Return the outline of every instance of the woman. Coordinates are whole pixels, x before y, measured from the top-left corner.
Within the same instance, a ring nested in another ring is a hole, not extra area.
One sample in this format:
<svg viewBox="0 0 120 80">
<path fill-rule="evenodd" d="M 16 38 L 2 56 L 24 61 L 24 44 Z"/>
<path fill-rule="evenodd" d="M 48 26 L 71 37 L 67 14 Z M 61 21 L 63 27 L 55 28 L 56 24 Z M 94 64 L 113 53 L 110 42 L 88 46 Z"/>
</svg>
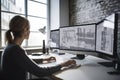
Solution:
<svg viewBox="0 0 120 80">
<path fill-rule="evenodd" d="M 29 72 L 39 77 L 49 76 L 54 73 L 58 71 L 63 67 L 66 67 L 73 64 L 77 64 L 76 63 L 74 60 L 70 60 L 58 65 L 53 67 L 43 68 L 39 67 L 33 60 L 29 59 L 27 55 L 26 56 L 26 52 L 25 50 L 21 48 L 21 45 L 24 39 L 28 39 L 29 37 L 30 30 L 29 21 L 25 18 L 20 16 L 16 16 L 12 18 L 9 24 L 9 29 L 6 33 L 6 40 L 7 46 L 4 50 L 2 54 L 2 58 L 1 63 L 3 72 L 5 76 L 6 80 L 26 80 L 26 72 Z M 52 58 L 47 59 L 50 60 L 52 59 L 54 60 L 56 59 L 52 57 Z M 44 61 L 45 60 L 41 60 L 40 62 Z"/>
</svg>

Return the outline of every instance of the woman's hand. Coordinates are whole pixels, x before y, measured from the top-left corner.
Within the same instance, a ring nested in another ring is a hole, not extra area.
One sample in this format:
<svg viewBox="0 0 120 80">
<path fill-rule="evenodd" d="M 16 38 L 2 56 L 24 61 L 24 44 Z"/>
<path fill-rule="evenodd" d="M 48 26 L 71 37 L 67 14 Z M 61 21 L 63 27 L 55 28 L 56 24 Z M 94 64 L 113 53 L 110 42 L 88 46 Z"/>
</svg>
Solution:
<svg viewBox="0 0 120 80">
<path fill-rule="evenodd" d="M 43 59 L 43 62 L 49 63 L 57 61 L 56 60 L 56 58 L 54 57 L 48 57 L 50 58 Z"/>
<path fill-rule="evenodd" d="M 69 60 L 61 64 L 62 67 L 67 67 L 72 65 L 76 65 L 76 61 L 74 60 Z"/>
<path fill-rule="evenodd" d="M 49 62 L 53 62 L 54 61 L 55 63 L 56 59 L 55 57 L 51 57 L 46 60 Z"/>
</svg>

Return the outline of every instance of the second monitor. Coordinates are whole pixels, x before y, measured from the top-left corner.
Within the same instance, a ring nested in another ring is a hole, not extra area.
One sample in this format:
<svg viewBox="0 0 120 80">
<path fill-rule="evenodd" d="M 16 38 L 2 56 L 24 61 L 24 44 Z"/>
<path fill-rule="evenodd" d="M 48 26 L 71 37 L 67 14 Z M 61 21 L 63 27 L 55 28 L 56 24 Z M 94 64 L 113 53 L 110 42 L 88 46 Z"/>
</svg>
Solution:
<svg viewBox="0 0 120 80">
<path fill-rule="evenodd" d="M 81 51 L 79 50 L 84 51 L 95 51 L 95 34 L 96 36 L 95 30 L 95 26 L 97 25 L 93 24 L 89 24 L 87 25 L 70 26 L 62 27 L 60 29 L 60 49 L 65 50 L 76 50 Z"/>
</svg>

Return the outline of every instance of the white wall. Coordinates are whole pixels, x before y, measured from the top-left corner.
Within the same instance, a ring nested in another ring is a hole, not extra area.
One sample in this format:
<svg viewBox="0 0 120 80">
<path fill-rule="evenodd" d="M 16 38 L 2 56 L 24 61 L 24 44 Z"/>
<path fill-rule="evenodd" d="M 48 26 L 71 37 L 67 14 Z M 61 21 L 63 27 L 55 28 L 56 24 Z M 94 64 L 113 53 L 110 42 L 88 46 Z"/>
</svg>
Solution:
<svg viewBox="0 0 120 80">
<path fill-rule="evenodd" d="M 49 0 L 51 1 L 50 4 L 50 28 L 51 30 L 58 29 L 60 24 L 59 23 L 59 0 Z"/>
<path fill-rule="evenodd" d="M 69 13 L 68 0 L 50 0 L 50 28 L 51 30 L 58 29 L 59 29 L 60 26 L 68 26 L 69 24 Z"/>
</svg>

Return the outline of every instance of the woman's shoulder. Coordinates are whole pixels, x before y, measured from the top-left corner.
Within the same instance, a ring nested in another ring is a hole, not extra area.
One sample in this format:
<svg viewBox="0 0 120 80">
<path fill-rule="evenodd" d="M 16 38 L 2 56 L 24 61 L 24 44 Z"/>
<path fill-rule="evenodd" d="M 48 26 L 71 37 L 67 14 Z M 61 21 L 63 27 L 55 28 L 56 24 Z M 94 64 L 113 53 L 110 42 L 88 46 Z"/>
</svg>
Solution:
<svg viewBox="0 0 120 80">
<path fill-rule="evenodd" d="M 19 48 L 19 46 L 15 44 L 8 44 L 6 48 Z"/>
<path fill-rule="evenodd" d="M 22 51 L 23 50 L 19 45 L 13 44 L 8 44 L 5 49 L 5 50 L 10 51 L 15 51 L 17 50 L 20 51 L 18 50 Z"/>
</svg>

